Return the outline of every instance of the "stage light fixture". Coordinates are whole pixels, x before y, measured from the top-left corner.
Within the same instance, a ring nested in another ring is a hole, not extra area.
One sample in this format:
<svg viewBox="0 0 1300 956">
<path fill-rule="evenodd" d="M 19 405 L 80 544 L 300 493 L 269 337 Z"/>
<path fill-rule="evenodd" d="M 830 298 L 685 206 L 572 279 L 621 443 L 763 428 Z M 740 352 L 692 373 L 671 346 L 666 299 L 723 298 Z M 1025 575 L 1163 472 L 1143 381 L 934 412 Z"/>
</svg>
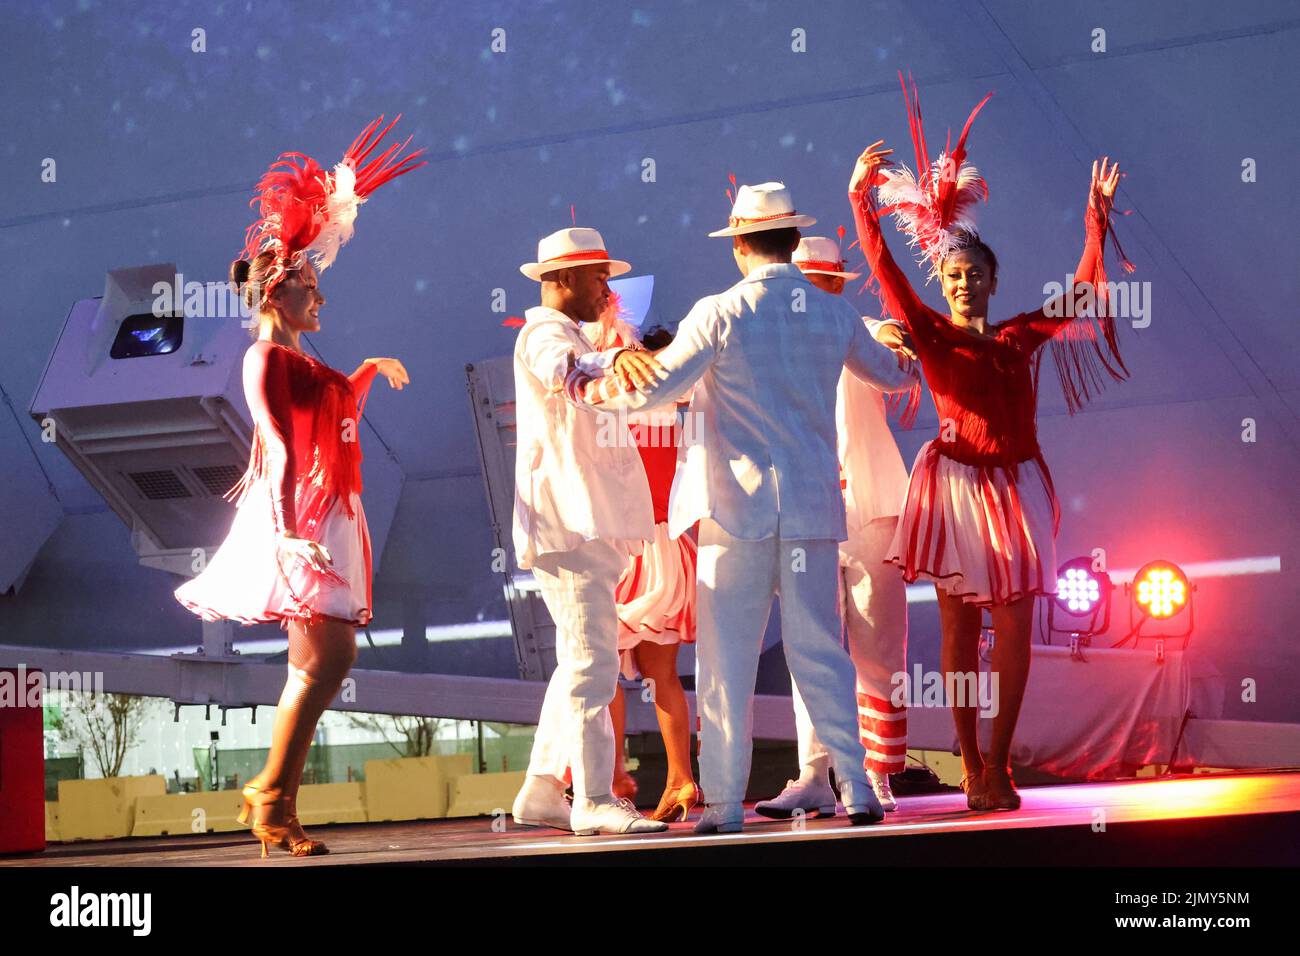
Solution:
<svg viewBox="0 0 1300 956">
<path fill-rule="evenodd" d="M 1138 604 L 1144 607 L 1150 616 L 1157 619 L 1168 618 L 1180 612 L 1186 606 L 1189 590 L 1187 578 L 1180 568 L 1168 562 L 1154 561 L 1140 569 L 1134 581 L 1135 597 Z"/>
<path fill-rule="evenodd" d="M 1093 636 L 1105 632 L 1109 626 L 1110 609 L 1113 586 L 1109 575 L 1104 571 L 1095 570 L 1093 559 L 1087 555 L 1071 559 L 1061 565 L 1057 573 L 1057 591 L 1048 608 L 1048 644 L 1055 633 L 1069 635 L 1072 648 L 1077 649 L 1079 644 L 1088 644 Z"/>
<path fill-rule="evenodd" d="M 1087 613 L 1101 601 L 1100 582 L 1085 568 L 1067 566 L 1061 569 L 1058 575 L 1058 583 L 1056 600 L 1059 606 L 1073 614 Z"/>
<path fill-rule="evenodd" d="M 1132 599 L 1130 603 L 1130 633 L 1114 646 L 1120 646 L 1132 640 L 1135 647 L 1140 639 L 1158 640 L 1157 651 L 1162 653 L 1165 638 L 1182 639 L 1185 649 L 1194 628 L 1194 597 L 1195 587 L 1177 564 L 1167 560 L 1153 560 L 1142 566 L 1126 589 Z M 1177 632 L 1142 633 L 1146 625 L 1184 616 L 1186 625 Z"/>
</svg>

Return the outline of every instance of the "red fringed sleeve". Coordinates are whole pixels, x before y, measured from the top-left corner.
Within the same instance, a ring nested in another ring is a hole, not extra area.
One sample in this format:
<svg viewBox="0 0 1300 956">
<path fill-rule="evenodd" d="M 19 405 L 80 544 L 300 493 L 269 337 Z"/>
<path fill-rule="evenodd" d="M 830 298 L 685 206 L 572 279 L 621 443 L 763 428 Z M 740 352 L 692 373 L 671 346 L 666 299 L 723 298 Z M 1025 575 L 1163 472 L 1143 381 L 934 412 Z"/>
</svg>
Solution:
<svg viewBox="0 0 1300 956">
<path fill-rule="evenodd" d="M 365 362 L 360 366 L 348 377 L 356 398 L 358 419 L 363 413 L 366 401 L 371 386 L 377 373 L 377 365 L 372 362 Z"/>
<path fill-rule="evenodd" d="M 1075 272 L 1073 288 L 1036 311 L 1017 316 L 1006 323 L 1007 333 L 1030 351 L 1048 341 L 1069 412 L 1073 414 L 1100 392 L 1107 377 L 1120 382 L 1129 375 L 1119 351 L 1116 318 L 1112 313 L 1104 260 L 1104 242 L 1108 227 L 1108 204 L 1090 203 L 1087 211 L 1085 247 Z M 1036 389 L 1041 360 L 1041 352 L 1035 358 L 1034 372 Z"/>
<path fill-rule="evenodd" d="M 227 496 L 242 505 L 251 488 L 262 480 L 268 484 L 277 531 L 309 538 L 336 501 L 349 517 L 354 516 L 350 495 L 362 492 L 360 430 L 364 401 L 378 368 L 367 362 L 349 377 L 289 348 L 262 341 L 250 346 L 244 361 L 244 391 L 256 427 L 248 470 Z"/>
</svg>

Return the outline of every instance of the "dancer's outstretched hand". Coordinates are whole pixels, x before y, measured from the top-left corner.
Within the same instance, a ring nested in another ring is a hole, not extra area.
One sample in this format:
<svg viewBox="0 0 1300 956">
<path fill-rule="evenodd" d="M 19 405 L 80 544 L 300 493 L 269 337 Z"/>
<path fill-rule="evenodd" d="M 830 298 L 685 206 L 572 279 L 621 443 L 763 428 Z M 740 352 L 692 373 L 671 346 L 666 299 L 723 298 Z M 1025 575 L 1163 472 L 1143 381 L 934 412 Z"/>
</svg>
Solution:
<svg viewBox="0 0 1300 956">
<path fill-rule="evenodd" d="M 885 323 L 878 326 L 874 336 L 876 341 L 894 351 L 900 355 L 913 360 L 918 358 L 912 347 L 910 338 L 901 326 L 890 323 Z"/>
<path fill-rule="evenodd" d="M 890 149 L 881 149 L 885 140 L 878 140 L 867 147 L 859 157 L 852 175 L 849 186 L 849 192 L 855 194 L 866 188 L 876 184 L 879 171 L 883 166 L 889 165 L 891 161 L 886 158 L 894 151 Z"/>
<path fill-rule="evenodd" d="M 1101 159 L 1099 168 L 1097 160 L 1093 162 L 1090 190 L 1090 204 L 1103 212 L 1108 213 L 1114 201 L 1114 197 L 1120 178 L 1118 162 L 1111 163 L 1108 156 Z"/>
<path fill-rule="evenodd" d="M 325 571 L 328 566 L 332 564 L 332 558 L 327 548 L 318 542 L 283 533 L 278 539 L 278 544 L 282 554 L 300 559 L 319 572 Z"/>
<path fill-rule="evenodd" d="M 614 362 L 613 369 L 626 390 L 640 389 L 654 382 L 657 377 L 656 373 L 664 367 L 649 351 L 628 349 L 619 353 Z"/>
<path fill-rule="evenodd" d="M 376 364 L 378 373 L 386 378 L 391 387 L 397 390 L 402 390 L 404 386 L 410 383 L 409 375 L 401 361 L 395 358 L 370 358 L 365 361 Z"/>
</svg>

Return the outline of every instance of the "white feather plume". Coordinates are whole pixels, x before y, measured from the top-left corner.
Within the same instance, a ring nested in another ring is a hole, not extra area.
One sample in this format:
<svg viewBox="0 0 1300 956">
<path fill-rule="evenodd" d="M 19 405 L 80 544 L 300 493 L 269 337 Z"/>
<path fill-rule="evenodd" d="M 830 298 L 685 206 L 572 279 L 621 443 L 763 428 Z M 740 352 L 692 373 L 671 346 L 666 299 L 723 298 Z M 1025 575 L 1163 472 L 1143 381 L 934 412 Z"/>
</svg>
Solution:
<svg viewBox="0 0 1300 956">
<path fill-rule="evenodd" d="M 899 228 L 907 237 L 909 246 L 918 250 L 918 263 L 930 268 L 928 281 L 938 275 L 939 264 L 944 258 L 969 244 L 972 237 L 978 237 L 977 226 L 967 211 L 987 194 L 987 187 L 977 168 L 969 163 L 962 163 L 956 174 L 956 198 L 951 221 L 940 224 L 938 187 L 951 172 L 951 161 L 947 154 L 941 154 L 930 166 L 923 181 L 918 181 L 916 175 L 905 166 L 881 170 L 883 180 L 876 190 L 882 206 L 893 207 L 892 213 Z"/>
<path fill-rule="evenodd" d="M 356 171 L 348 164 L 341 162 L 335 166 L 332 176 L 332 186 L 328 196 L 325 213 L 326 219 L 318 235 L 309 248 L 317 270 L 322 271 L 334 263 L 340 248 L 353 237 L 358 208 L 363 199 L 355 194 Z"/>
</svg>

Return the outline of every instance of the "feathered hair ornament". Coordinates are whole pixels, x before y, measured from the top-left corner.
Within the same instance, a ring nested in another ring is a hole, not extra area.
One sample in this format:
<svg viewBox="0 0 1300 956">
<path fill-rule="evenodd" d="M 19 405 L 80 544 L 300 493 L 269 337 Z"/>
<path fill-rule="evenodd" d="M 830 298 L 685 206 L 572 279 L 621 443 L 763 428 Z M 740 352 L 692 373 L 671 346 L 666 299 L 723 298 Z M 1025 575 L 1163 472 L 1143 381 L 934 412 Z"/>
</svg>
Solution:
<svg viewBox="0 0 1300 956">
<path fill-rule="evenodd" d="M 877 194 L 882 205 L 879 212 L 892 214 L 899 229 L 908 236 L 909 245 L 919 250 L 918 262 L 929 267 L 927 282 L 938 276 L 941 260 L 978 239 L 978 232 L 971 216 L 972 207 L 979 201 L 988 201 L 988 188 L 977 168 L 966 161 L 965 143 L 974 119 L 993 94 L 989 93 L 972 109 L 955 147 L 951 147 L 950 132 L 942 152 L 936 160 L 930 161 L 924 134 L 918 92 L 913 80 L 910 93 L 900 70 L 899 77 L 905 99 L 918 173 L 914 173 L 905 166 L 878 171 Z"/>
<path fill-rule="evenodd" d="M 247 229 L 243 257 L 250 260 L 266 250 L 277 256 L 260 293 L 267 296 L 288 270 L 299 267 L 308 253 L 317 269 L 322 271 L 334 263 L 340 248 L 352 238 L 358 207 L 380 186 L 427 163 L 414 161 L 424 153 L 422 149 L 402 156 L 410 141 L 391 144 L 374 158 L 368 158 L 400 118 L 400 114 L 381 129 L 383 114 L 369 124 L 348 148 L 340 162 L 328 173 L 310 156 L 295 152 L 282 153 L 258 182 L 249 205 L 258 207 L 259 218 Z"/>
</svg>

